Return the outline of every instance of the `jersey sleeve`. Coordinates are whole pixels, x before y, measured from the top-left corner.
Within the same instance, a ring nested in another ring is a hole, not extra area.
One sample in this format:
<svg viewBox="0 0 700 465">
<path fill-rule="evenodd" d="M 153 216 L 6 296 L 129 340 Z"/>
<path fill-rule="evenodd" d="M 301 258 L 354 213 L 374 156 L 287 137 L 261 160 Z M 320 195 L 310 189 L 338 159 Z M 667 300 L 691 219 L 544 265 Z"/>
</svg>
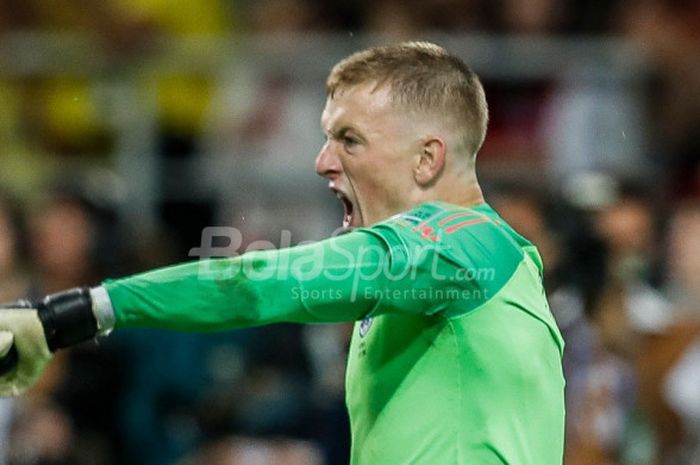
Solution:
<svg viewBox="0 0 700 465">
<path fill-rule="evenodd" d="M 276 250 L 255 251 L 233 258 L 204 260 L 160 269 L 104 283 L 115 311 L 116 327 L 149 327 L 193 331 L 212 331 L 255 326 L 281 322 L 326 323 L 361 320 L 366 317 L 389 313 L 432 314 L 442 312 L 448 316 L 457 316 L 476 308 L 494 296 L 513 274 L 523 255 L 522 249 L 498 229 L 497 221 L 477 211 L 453 211 L 428 204 L 369 228 L 362 228 L 347 234 L 311 244 Z M 465 221 L 465 215 L 477 215 Z"/>
<path fill-rule="evenodd" d="M 103 283 L 114 308 L 117 328 L 132 327 L 146 327 L 193 331 L 212 331 L 255 326 L 279 322 L 322 323 L 352 321 L 364 318 L 377 304 L 380 297 L 366 291 L 370 288 L 387 286 L 385 269 L 392 267 L 392 253 L 383 238 L 364 230 L 358 230 L 347 234 L 311 244 L 276 250 L 254 251 L 232 258 L 202 260 L 160 269 Z"/>
</svg>

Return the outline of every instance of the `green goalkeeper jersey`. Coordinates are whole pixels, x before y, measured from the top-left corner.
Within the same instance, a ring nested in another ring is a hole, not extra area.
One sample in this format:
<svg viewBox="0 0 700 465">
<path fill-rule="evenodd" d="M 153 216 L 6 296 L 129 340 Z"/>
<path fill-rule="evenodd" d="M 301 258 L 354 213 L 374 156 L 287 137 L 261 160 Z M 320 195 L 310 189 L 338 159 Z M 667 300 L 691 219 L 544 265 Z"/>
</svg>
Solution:
<svg viewBox="0 0 700 465">
<path fill-rule="evenodd" d="M 115 311 L 118 327 L 152 327 L 194 331 L 211 331 L 281 322 L 327 322 L 356 321 L 348 362 L 346 383 L 353 442 L 350 462 L 354 465 L 561 465 L 564 436 L 564 382 L 561 360 L 564 343 L 549 310 L 542 284 L 542 263 L 535 247 L 509 227 L 486 203 L 469 208 L 434 201 L 376 225 L 316 243 L 286 249 L 249 252 L 236 258 L 203 260 L 104 283 Z"/>
</svg>

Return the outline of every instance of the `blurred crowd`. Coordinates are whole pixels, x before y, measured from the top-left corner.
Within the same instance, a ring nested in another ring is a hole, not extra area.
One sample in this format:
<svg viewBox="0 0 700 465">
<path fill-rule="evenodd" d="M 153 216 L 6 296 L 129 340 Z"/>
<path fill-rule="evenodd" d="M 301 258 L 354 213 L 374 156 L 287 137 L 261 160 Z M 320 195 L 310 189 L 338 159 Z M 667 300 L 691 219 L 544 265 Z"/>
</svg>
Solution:
<svg viewBox="0 0 700 465">
<path fill-rule="evenodd" d="M 290 70 L 256 73 L 254 67 L 232 60 L 233 68 L 210 71 L 153 65 L 169 44 L 216 37 L 275 37 L 307 45 L 328 37 L 370 36 L 376 42 L 427 37 L 509 37 L 517 40 L 621 38 L 645 65 L 633 70 L 634 79 L 614 83 L 605 71 L 572 67 L 527 78 L 482 73 L 491 109 L 490 133 L 478 161 L 487 198 L 505 219 L 538 246 L 545 262 L 545 281 L 552 309 L 565 336 L 568 415 L 566 465 L 690 465 L 700 463 L 700 2 L 687 0 L 392 0 L 323 2 L 318 0 L 0 0 L 0 302 L 31 297 L 188 259 L 206 226 L 229 225 L 240 231 L 236 251 L 265 241 L 282 246 L 329 236 L 340 221 L 340 209 L 313 172 L 313 159 L 322 139 L 318 121 L 323 102 L 323 76 L 303 79 Z M 51 464 L 346 465 L 350 432 L 343 402 L 344 360 L 350 325 L 312 326 L 279 325 L 207 336 L 143 330 L 123 331 L 59 354 L 39 386 L 22 399 L 0 400 L 0 465 Z M 31 48 L 33 33 L 68 41 L 73 35 L 89 45 L 78 54 L 100 56 L 89 72 L 50 66 L 54 58 Z M 119 118 L 132 119 L 133 134 L 146 131 L 148 152 L 113 127 Z M 124 81 L 134 84 L 135 99 L 120 107 L 105 96 Z M 142 180 L 151 184 L 152 210 L 138 210 Z"/>
</svg>

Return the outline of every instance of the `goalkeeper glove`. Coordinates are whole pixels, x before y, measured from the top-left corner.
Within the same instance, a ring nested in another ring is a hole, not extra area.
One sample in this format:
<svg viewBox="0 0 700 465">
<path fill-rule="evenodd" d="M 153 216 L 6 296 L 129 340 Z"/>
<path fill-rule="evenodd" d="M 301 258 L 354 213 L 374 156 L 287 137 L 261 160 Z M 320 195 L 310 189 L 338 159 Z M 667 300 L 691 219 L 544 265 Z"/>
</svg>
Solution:
<svg viewBox="0 0 700 465">
<path fill-rule="evenodd" d="M 86 288 L 78 288 L 56 294 L 49 295 L 34 305 L 26 301 L 0 306 L 0 396 L 16 396 L 21 394 L 35 383 L 51 359 L 54 351 L 80 343 L 93 338 L 98 334 L 98 320 L 93 309 L 93 291 Z M 95 288 L 100 292 L 104 293 L 103 288 Z"/>
</svg>

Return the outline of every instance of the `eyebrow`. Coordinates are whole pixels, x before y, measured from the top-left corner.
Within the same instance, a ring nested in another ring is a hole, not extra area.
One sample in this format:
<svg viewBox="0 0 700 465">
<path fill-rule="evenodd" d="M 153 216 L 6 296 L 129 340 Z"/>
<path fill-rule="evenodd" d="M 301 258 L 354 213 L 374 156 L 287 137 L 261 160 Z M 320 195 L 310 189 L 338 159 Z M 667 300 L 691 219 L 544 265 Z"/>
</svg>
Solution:
<svg viewBox="0 0 700 465">
<path fill-rule="evenodd" d="M 356 127 L 346 123 L 340 125 L 337 129 L 333 130 L 332 128 L 326 128 L 327 119 L 325 109 L 321 116 L 320 121 L 320 125 L 322 133 L 327 137 L 331 136 L 335 138 L 339 138 L 345 136 L 351 130 L 357 138 L 363 143 L 367 143 L 367 139 L 362 132 Z"/>
<path fill-rule="evenodd" d="M 330 131 L 331 135 L 336 138 L 340 138 L 346 136 L 348 132 L 352 132 L 353 136 L 361 140 L 362 142 L 366 142 L 366 139 L 359 130 L 352 126 L 348 125 L 343 125 L 334 131 Z"/>
</svg>

